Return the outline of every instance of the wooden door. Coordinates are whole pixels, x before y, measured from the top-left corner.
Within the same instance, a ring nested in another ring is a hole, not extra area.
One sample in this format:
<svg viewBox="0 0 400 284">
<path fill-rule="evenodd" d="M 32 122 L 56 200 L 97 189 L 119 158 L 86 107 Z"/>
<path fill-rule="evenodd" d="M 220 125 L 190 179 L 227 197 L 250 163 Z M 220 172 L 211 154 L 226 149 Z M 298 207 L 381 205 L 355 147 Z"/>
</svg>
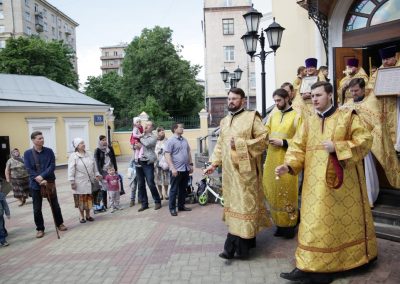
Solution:
<svg viewBox="0 0 400 284">
<path fill-rule="evenodd" d="M 340 80 L 345 76 L 343 72 L 346 68 L 346 63 L 347 59 L 352 58 L 357 58 L 359 61 L 359 66 L 362 67 L 363 65 L 363 49 L 361 48 L 345 47 L 335 47 L 337 48 L 333 48 L 333 59 L 334 63 L 333 70 L 334 76 L 333 81 L 335 85 L 335 91 L 338 88 Z"/>
</svg>

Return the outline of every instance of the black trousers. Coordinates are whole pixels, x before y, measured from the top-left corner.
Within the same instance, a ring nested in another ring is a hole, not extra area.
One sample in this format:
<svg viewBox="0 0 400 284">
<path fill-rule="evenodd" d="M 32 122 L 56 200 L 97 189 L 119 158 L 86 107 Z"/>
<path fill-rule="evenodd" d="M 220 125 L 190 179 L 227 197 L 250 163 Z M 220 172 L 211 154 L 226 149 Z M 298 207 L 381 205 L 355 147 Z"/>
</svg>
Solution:
<svg viewBox="0 0 400 284">
<path fill-rule="evenodd" d="M 256 238 L 246 239 L 228 233 L 227 238 L 225 242 L 224 249 L 225 253 L 232 257 L 236 254 L 238 257 L 242 257 L 244 258 L 248 257 L 249 253 L 249 250 L 256 247 Z"/>
<path fill-rule="evenodd" d="M 44 231 L 45 229 L 42 211 L 42 203 L 43 199 L 40 190 L 31 190 L 33 203 L 33 207 L 34 219 L 36 226 L 36 230 L 39 231 Z M 56 225 L 59 226 L 64 223 L 63 219 L 57 196 L 57 194 L 54 194 L 50 200 L 52 206 L 52 210 L 53 212 Z"/>
<path fill-rule="evenodd" d="M 176 208 L 176 196 L 178 196 L 178 210 L 183 208 L 185 204 L 186 193 L 186 189 L 188 185 L 189 177 L 189 171 L 179 171 L 177 176 L 175 178 L 171 173 L 170 178 L 170 183 L 169 204 L 169 209 L 171 210 L 175 210 Z"/>
</svg>

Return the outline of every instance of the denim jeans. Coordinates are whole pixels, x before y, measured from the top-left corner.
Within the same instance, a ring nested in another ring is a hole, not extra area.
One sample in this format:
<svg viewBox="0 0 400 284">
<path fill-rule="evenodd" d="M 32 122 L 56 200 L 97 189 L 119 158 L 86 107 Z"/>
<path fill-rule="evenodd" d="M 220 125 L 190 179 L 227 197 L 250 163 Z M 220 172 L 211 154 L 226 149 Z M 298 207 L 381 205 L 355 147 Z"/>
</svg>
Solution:
<svg viewBox="0 0 400 284">
<path fill-rule="evenodd" d="M 145 162 L 140 162 L 136 167 L 136 174 L 138 185 L 138 198 L 141 202 L 143 208 L 148 207 L 148 199 L 146 187 L 146 182 L 153 197 L 154 202 L 160 204 L 161 200 L 154 180 L 154 163 L 148 164 Z"/>
<path fill-rule="evenodd" d="M 43 217 L 42 210 L 42 203 L 43 199 L 40 190 L 31 190 L 32 194 L 33 205 L 34 219 L 36 226 L 36 230 L 39 231 L 43 231 L 45 230 Z M 63 224 L 63 219 L 57 196 L 57 194 L 54 194 L 51 199 L 52 211 L 57 227 Z"/>
<path fill-rule="evenodd" d="M 7 232 L 5 228 L 4 215 L 4 211 L 1 207 L 0 210 L 0 242 L 2 243 L 6 240 Z"/>
<path fill-rule="evenodd" d="M 135 202 L 137 189 L 138 185 L 137 179 L 136 175 L 135 178 L 131 179 L 130 178 L 129 186 L 131 190 L 131 194 L 130 199 Z M 138 201 L 140 201 L 139 195 L 138 197 Z"/>
<path fill-rule="evenodd" d="M 186 189 L 188 185 L 189 177 L 189 171 L 179 171 L 177 176 L 175 178 L 171 173 L 170 183 L 169 204 L 169 209 L 172 210 L 176 210 L 176 196 L 178 196 L 178 210 L 184 207 L 185 203 L 186 193 Z"/>
</svg>

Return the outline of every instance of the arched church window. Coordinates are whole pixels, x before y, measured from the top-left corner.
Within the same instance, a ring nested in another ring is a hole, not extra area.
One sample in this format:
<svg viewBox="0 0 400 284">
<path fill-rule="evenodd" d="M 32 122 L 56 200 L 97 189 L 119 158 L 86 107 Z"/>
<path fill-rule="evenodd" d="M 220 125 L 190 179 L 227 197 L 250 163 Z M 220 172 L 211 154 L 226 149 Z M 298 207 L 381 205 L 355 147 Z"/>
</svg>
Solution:
<svg viewBox="0 0 400 284">
<path fill-rule="evenodd" d="M 345 23 L 344 28 L 346 32 L 367 28 L 371 26 L 377 25 L 396 20 L 400 20 L 400 0 L 359 0 L 354 3 L 347 16 Z"/>
</svg>

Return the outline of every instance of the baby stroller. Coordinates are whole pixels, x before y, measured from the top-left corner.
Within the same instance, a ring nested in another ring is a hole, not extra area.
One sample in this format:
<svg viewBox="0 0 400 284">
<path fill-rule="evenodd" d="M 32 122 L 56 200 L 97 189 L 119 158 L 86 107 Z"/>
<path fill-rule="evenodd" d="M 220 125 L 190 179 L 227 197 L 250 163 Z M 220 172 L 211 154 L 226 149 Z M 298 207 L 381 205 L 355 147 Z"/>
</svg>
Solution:
<svg viewBox="0 0 400 284">
<path fill-rule="evenodd" d="M 192 175 L 189 175 L 188 184 L 186 188 L 186 203 L 191 204 L 192 204 L 196 203 L 197 199 L 196 193 L 192 184 L 193 183 L 193 179 Z"/>
</svg>

